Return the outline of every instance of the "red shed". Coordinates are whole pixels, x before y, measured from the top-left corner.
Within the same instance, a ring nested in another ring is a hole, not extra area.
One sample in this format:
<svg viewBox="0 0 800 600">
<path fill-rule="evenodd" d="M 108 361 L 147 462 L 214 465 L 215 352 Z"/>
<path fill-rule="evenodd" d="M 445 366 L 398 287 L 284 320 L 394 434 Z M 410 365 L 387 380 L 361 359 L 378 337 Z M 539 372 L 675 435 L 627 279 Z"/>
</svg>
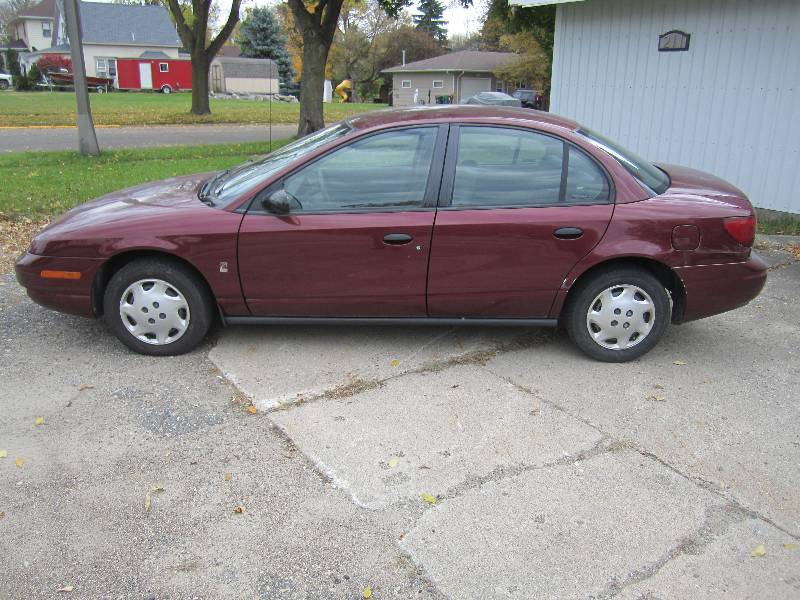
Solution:
<svg viewBox="0 0 800 600">
<path fill-rule="evenodd" d="M 190 90 L 192 86 L 191 60 L 165 58 L 152 58 L 143 56 L 139 58 L 123 58 L 117 59 L 117 88 L 125 90 L 159 90 L 165 93 L 169 93 L 173 91 Z"/>
</svg>

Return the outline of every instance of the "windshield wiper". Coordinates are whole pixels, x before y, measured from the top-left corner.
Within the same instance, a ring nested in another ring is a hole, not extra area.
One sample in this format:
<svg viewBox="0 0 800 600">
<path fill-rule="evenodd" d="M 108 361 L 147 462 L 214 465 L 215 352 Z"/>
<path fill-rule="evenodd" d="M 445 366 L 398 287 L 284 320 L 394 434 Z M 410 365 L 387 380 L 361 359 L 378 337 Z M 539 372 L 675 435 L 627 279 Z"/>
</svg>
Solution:
<svg viewBox="0 0 800 600">
<path fill-rule="evenodd" d="M 230 173 L 231 169 L 227 169 L 223 171 L 212 177 L 204 183 L 200 190 L 198 194 L 199 199 L 205 202 L 210 199 L 212 187 L 221 179 L 225 176 Z M 213 201 L 209 204 L 213 206 Z"/>
</svg>

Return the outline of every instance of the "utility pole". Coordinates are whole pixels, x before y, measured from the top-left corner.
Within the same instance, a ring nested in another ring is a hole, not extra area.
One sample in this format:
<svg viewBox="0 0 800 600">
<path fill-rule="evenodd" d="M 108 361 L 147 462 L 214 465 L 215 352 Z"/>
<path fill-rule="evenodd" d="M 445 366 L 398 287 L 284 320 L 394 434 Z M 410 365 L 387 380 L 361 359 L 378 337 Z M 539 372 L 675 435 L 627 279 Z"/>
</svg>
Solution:
<svg viewBox="0 0 800 600">
<path fill-rule="evenodd" d="M 83 53 L 82 32 L 78 0 L 58 0 L 62 4 L 70 47 L 72 63 L 73 81 L 77 104 L 79 143 L 79 152 L 84 155 L 97 156 L 100 152 L 91 114 Z"/>
</svg>

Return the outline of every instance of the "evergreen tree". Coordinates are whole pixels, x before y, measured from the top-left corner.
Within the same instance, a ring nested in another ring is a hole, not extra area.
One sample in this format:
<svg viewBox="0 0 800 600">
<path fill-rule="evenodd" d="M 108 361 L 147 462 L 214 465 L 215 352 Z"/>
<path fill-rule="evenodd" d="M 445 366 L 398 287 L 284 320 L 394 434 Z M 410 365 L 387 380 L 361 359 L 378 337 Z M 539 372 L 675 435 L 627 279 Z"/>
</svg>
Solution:
<svg viewBox="0 0 800 600">
<path fill-rule="evenodd" d="M 287 38 L 271 9 L 262 7 L 255 7 L 248 14 L 242 23 L 237 41 L 240 47 L 242 56 L 253 58 L 270 58 L 277 64 L 281 87 L 284 89 L 293 85 L 295 74 L 290 55 L 287 49 Z"/>
<path fill-rule="evenodd" d="M 443 3 L 438 0 L 420 0 L 417 6 L 417 10 L 421 13 L 413 17 L 416 28 L 427 32 L 443 46 L 447 43 L 447 21 L 443 19 L 444 9 Z"/>
</svg>

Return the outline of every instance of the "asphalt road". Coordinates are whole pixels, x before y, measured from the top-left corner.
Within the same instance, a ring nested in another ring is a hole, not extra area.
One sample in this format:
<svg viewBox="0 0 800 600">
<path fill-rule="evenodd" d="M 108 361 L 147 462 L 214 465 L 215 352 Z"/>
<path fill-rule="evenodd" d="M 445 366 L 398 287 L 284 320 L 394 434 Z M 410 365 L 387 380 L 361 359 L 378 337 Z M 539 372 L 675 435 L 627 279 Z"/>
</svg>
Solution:
<svg viewBox="0 0 800 600">
<path fill-rule="evenodd" d="M 0 598 L 51 598 L 60 587 L 71 586 L 70 598 L 362 598 L 368 586 L 374 599 L 612 598 L 635 599 L 797 598 L 800 594 L 800 355 L 800 260 L 782 251 L 763 252 L 773 267 L 764 293 L 748 306 L 728 314 L 671 328 L 659 346 L 640 360 L 624 365 L 596 363 L 579 354 L 561 333 L 541 330 L 386 328 L 230 328 L 218 331 L 201 349 L 183 357 L 156 359 L 131 354 L 109 335 L 104 324 L 56 314 L 30 303 L 10 275 L 0 276 L 0 372 L 0 448 L 9 454 L 0 464 Z"/>
<path fill-rule="evenodd" d="M 113 127 L 96 129 L 101 150 L 105 148 L 144 147 L 195 144 L 207 144 L 264 141 L 269 140 L 269 128 L 264 125 L 189 125 L 181 126 Z M 77 149 L 77 129 L 71 128 L 0 128 L 0 152 L 59 150 Z M 297 125 L 272 125 L 272 139 L 283 139 L 296 135 Z"/>
</svg>

